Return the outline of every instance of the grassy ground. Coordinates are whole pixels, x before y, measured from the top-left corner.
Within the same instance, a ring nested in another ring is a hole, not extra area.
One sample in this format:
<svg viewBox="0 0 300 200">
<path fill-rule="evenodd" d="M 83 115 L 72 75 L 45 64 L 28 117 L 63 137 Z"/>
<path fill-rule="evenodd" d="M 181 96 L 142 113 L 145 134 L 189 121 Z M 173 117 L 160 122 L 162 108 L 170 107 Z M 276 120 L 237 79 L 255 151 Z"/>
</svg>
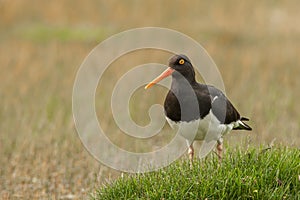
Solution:
<svg viewBox="0 0 300 200">
<path fill-rule="evenodd" d="M 244 116 L 251 117 L 252 133 L 232 134 L 225 138 L 230 146 L 238 145 L 248 135 L 251 145 L 268 143 L 277 137 L 276 142 L 285 145 L 299 147 L 300 143 L 300 105 L 298 104 L 300 83 L 300 62 L 298 54 L 300 50 L 300 28 L 298 2 L 260 1 L 237 2 L 232 0 L 224 2 L 210 1 L 204 2 L 192 1 L 188 2 L 180 1 L 171 2 L 165 1 L 90 1 L 86 2 L 65 0 L 41 1 L 9 1 L 1 0 L 0 5 L 0 122 L 0 199 L 80 199 L 92 192 L 108 179 L 116 178 L 121 174 L 96 162 L 83 147 L 77 136 L 72 118 L 71 105 L 72 88 L 76 73 L 85 56 L 100 42 L 112 34 L 135 27 L 150 26 L 159 26 L 178 30 L 192 37 L 205 47 L 218 66 L 223 78 L 228 96 Z M 124 56 L 114 62 L 103 78 L 107 87 L 99 88 L 105 91 L 102 96 L 97 90 L 96 102 L 98 116 L 105 130 L 110 130 L 109 138 L 126 149 L 138 152 L 144 149 L 139 140 L 130 140 L 118 130 L 110 114 L 110 95 L 112 87 L 123 73 L 137 64 L 157 61 L 165 64 L 170 55 L 155 51 L 141 51 Z M 150 103 L 163 102 L 166 91 L 157 87 L 145 94 L 138 90 L 132 107 L 133 117 L 137 123 L 144 124 L 148 122 L 147 114 Z M 164 145 L 170 138 L 170 129 L 166 126 L 163 132 L 148 143 L 148 148 Z"/>
<path fill-rule="evenodd" d="M 192 170 L 189 169 L 189 163 L 185 161 L 177 161 L 167 168 L 154 172 L 143 174 L 131 175 L 127 175 L 114 181 L 99 189 L 91 196 L 91 199 L 208 199 L 300 199 L 300 151 L 295 149 L 281 148 L 274 148 L 274 149 L 259 151 L 253 149 L 245 151 L 237 150 L 232 150 L 228 151 L 221 165 L 218 162 L 217 156 L 209 157 L 202 161 L 196 160 Z"/>
</svg>

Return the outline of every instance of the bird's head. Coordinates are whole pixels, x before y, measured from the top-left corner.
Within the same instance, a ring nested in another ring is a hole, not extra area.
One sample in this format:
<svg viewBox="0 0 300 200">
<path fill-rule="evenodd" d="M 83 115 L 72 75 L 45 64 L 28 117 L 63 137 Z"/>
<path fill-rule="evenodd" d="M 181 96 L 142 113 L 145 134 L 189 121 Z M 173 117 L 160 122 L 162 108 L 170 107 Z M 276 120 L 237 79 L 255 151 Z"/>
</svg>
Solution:
<svg viewBox="0 0 300 200">
<path fill-rule="evenodd" d="M 195 72 L 190 60 L 189 59 L 187 56 L 180 54 L 179 55 L 175 55 L 170 58 L 169 61 L 168 68 L 160 75 L 152 81 L 147 85 L 145 87 L 146 90 L 163 79 L 171 75 L 172 75 L 173 78 L 177 79 L 182 78 L 184 77 L 187 81 L 192 82 L 196 81 L 195 80 Z"/>
</svg>

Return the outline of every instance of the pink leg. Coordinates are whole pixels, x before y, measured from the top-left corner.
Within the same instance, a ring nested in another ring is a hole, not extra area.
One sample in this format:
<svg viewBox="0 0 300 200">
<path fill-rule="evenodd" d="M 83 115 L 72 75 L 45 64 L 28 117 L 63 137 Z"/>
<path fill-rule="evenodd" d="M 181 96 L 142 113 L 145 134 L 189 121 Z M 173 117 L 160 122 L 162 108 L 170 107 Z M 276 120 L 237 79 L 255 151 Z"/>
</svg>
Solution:
<svg viewBox="0 0 300 200">
<path fill-rule="evenodd" d="M 190 168 L 194 167 L 193 166 L 193 162 L 194 152 L 193 144 L 192 142 L 188 150 L 189 157 L 190 163 Z"/>
<path fill-rule="evenodd" d="M 222 153 L 223 149 L 223 147 L 222 143 L 218 142 L 217 147 L 217 153 L 219 160 L 219 162 L 221 162 L 223 157 Z"/>
</svg>

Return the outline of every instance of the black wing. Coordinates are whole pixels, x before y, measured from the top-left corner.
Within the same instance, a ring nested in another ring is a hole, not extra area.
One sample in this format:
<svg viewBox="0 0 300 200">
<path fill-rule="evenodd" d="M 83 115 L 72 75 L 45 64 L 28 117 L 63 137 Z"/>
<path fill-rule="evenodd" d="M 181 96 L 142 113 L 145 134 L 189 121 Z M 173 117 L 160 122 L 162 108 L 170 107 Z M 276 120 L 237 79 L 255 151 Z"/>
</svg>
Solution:
<svg viewBox="0 0 300 200">
<path fill-rule="evenodd" d="M 204 98 L 206 103 L 208 98 L 210 98 L 210 105 L 206 104 L 206 106 L 208 106 L 211 108 L 212 112 L 222 124 L 229 124 L 236 121 L 240 120 L 241 118 L 239 113 L 232 104 L 222 92 L 218 89 L 212 86 L 202 85 L 204 84 L 198 84 L 200 85 L 198 86 L 202 88 L 200 91 L 205 91 L 206 93 L 206 97 L 205 98 L 203 94 L 198 96 L 200 97 L 198 98 Z M 199 104 L 201 104 L 203 100 L 199 99 Z"/>
</svg>

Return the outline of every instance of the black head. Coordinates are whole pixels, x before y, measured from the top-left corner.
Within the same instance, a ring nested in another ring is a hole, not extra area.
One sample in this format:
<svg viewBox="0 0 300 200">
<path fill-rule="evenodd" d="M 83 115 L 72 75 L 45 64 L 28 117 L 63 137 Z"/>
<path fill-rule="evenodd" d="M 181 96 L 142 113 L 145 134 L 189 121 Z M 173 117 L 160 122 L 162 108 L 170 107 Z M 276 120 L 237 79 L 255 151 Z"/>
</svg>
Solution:
<svg viewBox="0 0 300 200">
<path fill-rule="evenodd" d="M 170 58 L 169 61 L 169 67 L 173 69 L 177 72 L 178 72 L 183 76 L 190 82 L 194 82 L 195 80 L 195 72 L 190 60 L 189 59 L 186 55 L 180 54 L 179 55 L 175 55 Z M 174 73 L 173 72 L 172 77 L 177 78 L 179 78 L 178 73 Z"/>
</svg>

